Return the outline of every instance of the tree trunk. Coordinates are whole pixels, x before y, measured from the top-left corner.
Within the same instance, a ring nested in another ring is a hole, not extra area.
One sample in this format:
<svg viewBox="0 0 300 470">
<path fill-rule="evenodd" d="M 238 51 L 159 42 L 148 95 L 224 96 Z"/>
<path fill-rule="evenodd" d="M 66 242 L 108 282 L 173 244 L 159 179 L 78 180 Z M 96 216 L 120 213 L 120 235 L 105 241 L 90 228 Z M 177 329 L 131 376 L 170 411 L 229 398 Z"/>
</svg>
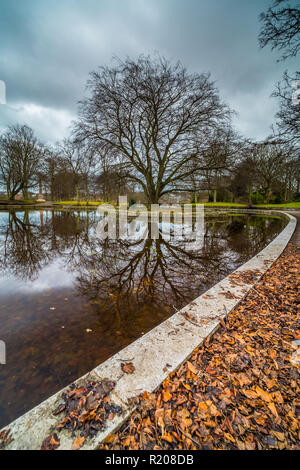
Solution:
<svg viewBox="0 0 300 470">
<path fill-rule="evenodd" d="M 217 201 L 217 191 L 218 190 L 214 189 L 213 194 L 213 202 L 216 203 Z"/>
<path fill-rule="evenodd" d="M 79 192 L 79 187 L 77 183 L 76 188 L 76 196 L 77 204 L 80 205 Z"/>
<path fill-rule="evenodd" d="M 86 200 L 88 206 L 89 203 L 89 190 L 88 181 L 86 178 Z"/>
</svg>

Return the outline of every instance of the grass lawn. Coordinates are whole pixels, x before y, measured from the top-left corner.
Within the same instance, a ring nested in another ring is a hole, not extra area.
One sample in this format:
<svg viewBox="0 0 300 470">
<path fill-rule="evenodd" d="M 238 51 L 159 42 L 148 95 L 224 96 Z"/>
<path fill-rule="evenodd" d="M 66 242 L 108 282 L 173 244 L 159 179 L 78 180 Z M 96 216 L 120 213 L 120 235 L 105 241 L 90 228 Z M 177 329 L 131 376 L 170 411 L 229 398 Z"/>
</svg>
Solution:
<svg viewBox="0 0 300 470">
<path fill-rule="evenodd" d="M 234 203 L 220 202 L 216 202 L 218 203 L 186 203 L 186 205 L 191 205 L 193 206 L 200 205 L 204 204 L 205 207 L 242 207 L 247 207 L 247 205 L 246 204 Z"/>
<path fill-rule="evenodd" d="M 93 206 L 98 206 L 102 204 L 106 204 L 103 202 L 91 201 L 88 203 L 85 201 L 80 201 L 79 205 L 86 206 L 86 205 Z M 54 204 L 63 205 L 78 205 L 78 202 L 76 201 L 61 201 L 59 202 L 54 202 Z"/>
<path fill-rule="evenodd" d="M 253 208 L 291 208 L 300 209 L 300 202 L 289 202 L 291 203 L 275 204 L 268 204 L 252 205 Z M 204 203 L 204 207 L 232 207 L 245 208 L 249 206 L 248 204 L 221 202 L 214 203 Z M 0 204 L 16 205 L 31 204 L 40 204 L 39 202 L 32 200 L 22 200 L 10 201 L 2 199 L 0 200 Z M 100 201 L 91 201 L 88 203 L 85 201 L 80 201 L 79 206 L 98 206 L 103 204 L 107 204 L 116 205 L 115 203 L 111 203 Z M 76 206 L 78 205 L 77 201 L 58 201 L 52 203 L 55 205 L 65 205 Z M 193 206 L 203 204 L 201 203 L 192 203 L 188 204 Z"/>
<path fill-rule="evenodd" d="M 279 208 L 300 208 L 300 202 L 290 202 L 292 203 L 274 204 L 263 204 L 255 206 L 255 207 L 262 208 L 266 207 Z"/>
<path fill-rule="evenodd" d="M 246 204 L 234 203 L 216 202 L 218 203 L 204 203 L 204 206 L 207 207 L 246 207 Z"/>
<path fill-rule="evenodd" d="M 251 207 L 256 208 L 300 208 L 300 202 L 289 202 L 291 203 L 275 204 L 269 204 L 251 205 Z M 204 203 L 204 206 L 207 207 L 243 207 L 245 208 L 250 206 L 248 204 L 232 203 L 218 202 L 216 203 Z M 195 204 L 190 204 L 193 205 L 197 205 Z"/>
</svg>

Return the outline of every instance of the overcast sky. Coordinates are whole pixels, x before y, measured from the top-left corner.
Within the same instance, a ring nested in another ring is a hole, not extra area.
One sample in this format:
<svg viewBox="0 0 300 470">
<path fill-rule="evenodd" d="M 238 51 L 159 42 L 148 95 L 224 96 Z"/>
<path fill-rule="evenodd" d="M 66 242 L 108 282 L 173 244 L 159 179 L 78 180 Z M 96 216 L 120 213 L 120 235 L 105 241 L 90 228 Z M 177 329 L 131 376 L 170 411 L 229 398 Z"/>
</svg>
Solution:
<svg viewBox="0 0 300 470">
<path fill-rule="evenodd" d="M 0 105 L 0 130 L 16 122 L 29 124 L 44 141 L 53 142 L 68 135 L 68 129 L 72 120 L 76 118 L 77 102 L 86 94 L 85 87 L 89 72 L 104 64 L 109 64 L 113 55 L 123 58 L 127 56 L 135 57 L 142 53 L 151 54 L 157 51 L 162 55 L 175 61 L 179 60 L 192 72 L 210 72 L 220 91 L 221 96 L 238 114 L 234 122 L 237 130 L 247 137 L 261 139 L 267 136 L 277 108 L 277 101 L 270 97 L 276 83 L 280 80 L 285 69 L 296 70 L 296 59 L 277 64 L 279 54 L 268 49 L 260 50 L 258 43 L 259 22 L 257 16 L 270 5 L 271 0 L 0 0 L 0 79 L 6 83 L 7 95 L 7 105 Z"/>
</svg>

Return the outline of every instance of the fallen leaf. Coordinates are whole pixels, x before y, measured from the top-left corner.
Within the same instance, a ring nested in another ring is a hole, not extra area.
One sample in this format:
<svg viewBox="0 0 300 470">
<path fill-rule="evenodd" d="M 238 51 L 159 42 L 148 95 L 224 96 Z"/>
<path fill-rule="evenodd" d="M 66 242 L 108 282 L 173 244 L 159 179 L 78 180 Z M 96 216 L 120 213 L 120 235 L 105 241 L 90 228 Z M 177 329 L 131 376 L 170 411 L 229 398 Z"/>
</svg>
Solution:
<svg viewBox="0 0 300 470">
<path fill-rule="evenodd" d="M 187 361 L 187 366 L 190 371 L 196 375 L 197 375 L 198 371 L 198 370 L 191 362 Z"/>
<path fill-rule="evenodd" d="M 260 397 L 263 400 L 267 402 L 271 402 L 272 400 L 272 396 L 268 393 L 266 392 L 258 386 L 256 386 L 255 389 L 256 392 Z"/>
<path fill-rule="evenodd" d="M 133 374 L 134 370 L 135 372 L 135 368 L 133 364 L 134 363 L 122 363 L 121 366 L 122 371 L 127 374 Z"/>
<path fill-rule="evenodd" d="M 172 397 L 172 394 L 168 391 L 170 390 L 163 390 L 162 395 L 163 393 L 163 400 L 164 402 L 168 402 Z"/>
<path fill-rule="evenodd" d="M 85 438 L 83 437 L 78 437 L 73 441 L 72 446 L 72 450 L 77 450 L 81 448 L 85 440 Z"/>
<path fill-rule="evenodd" d="M 45 438 L 41 446 L 41 450 L 56 450 L 60 445 L 60 441 L 56 433 L 53 434 Z"/>
</svg>

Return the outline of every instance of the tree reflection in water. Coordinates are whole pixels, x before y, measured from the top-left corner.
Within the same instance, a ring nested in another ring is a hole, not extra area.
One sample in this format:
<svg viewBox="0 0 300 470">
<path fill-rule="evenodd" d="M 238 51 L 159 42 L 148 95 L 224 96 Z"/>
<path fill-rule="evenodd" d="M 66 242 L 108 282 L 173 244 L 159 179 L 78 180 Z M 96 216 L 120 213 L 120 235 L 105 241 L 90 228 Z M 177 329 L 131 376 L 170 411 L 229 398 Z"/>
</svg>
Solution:
<svg viewBox="0 0 300 470">
<path fill-rule="evenodd" d="M 40 211 L 0 212 L 0 338 L 7 344 L 7 364 L 0 367 L 0 426 L 4 425 L 56 391 L 95 366 L 171 315 L 174 311 L 189 302 L 263 248 L 282 228 L 284 223 L 278 219 L 246 215 L 234 216 L 218 215 L 206 217 L 205 225 L 204 245 L 201 250 L 187 250 L 184 242 L 160 238 L 155 240 L 148 238 L 140 241 L 100 240 L 96 237 L 97 216 L 95 211 Z"/>
</svg>

